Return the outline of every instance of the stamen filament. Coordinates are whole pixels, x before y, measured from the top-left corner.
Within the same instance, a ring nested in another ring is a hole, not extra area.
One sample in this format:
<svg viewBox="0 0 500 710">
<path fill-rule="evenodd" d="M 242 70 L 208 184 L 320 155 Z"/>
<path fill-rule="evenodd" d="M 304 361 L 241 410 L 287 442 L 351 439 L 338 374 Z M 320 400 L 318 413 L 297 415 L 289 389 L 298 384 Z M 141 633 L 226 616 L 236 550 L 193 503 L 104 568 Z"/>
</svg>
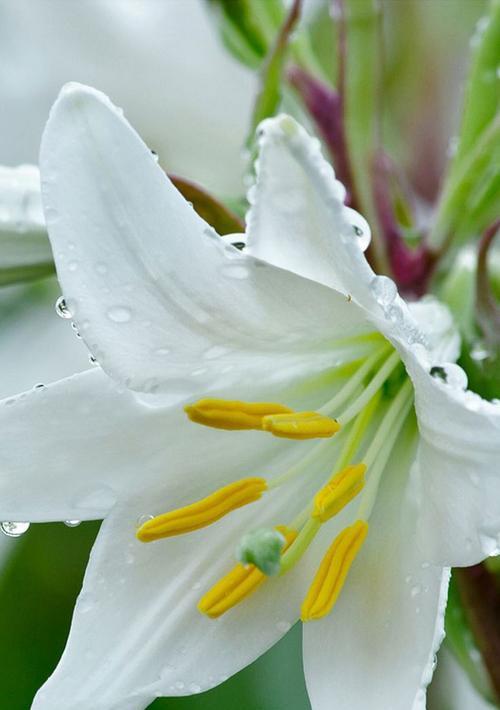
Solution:
<svg viewBox="0 0 500 710">
<path fill-rule="evenodd" d="M 332 471 L 331 474 L 333 476 L 347 466 L 352 460 L 361 442 L 361 440 L 367 428 L 380 401 L 381 395 L 380 389 L 368 404 L 357 417 L 354 423 L 349 429 L 340 454 Z M 316 456 L 320 453 L 319 449 L 325 442 L 310 452 L 307 458 L 297 464 L 285 474 L 269 483 L 268 485 L 269 489 L 276 487 L 289 480 L 303 471 Z M 308 503 L 294 519 L 291 526 L 296 529 L 301 529 L 311 515 L 312 509 L 312 504 Z"/>
<path fill-rule="evenodd" d="M 223 517 L 233 510 L 258 500 L 267 488 L 267 483 L 264 478 L 254 477 L 237 481 L 222 488 L 203 499 L 184 507 L 165 513 L 145 522 L 136 532 L 137 538 L 143 542 L 149 542 L 163 538 L 191 532 L 209 525 Z"/>
<path fill-rule="evenodd" d="M 282 555 L 281 562 L 280 574 L 284 574 L 294 566 L 301 558 L 309 546 L 319 530 L 321 526 L 321 522 L 313 518 L 309 518 L 300 531 L 296 539 L 287 551 Z"/>
<path fill-rule="evenodd" d="M 363 520 L 358 520 L 352 525 L 344 529 L 336 538 L 323 559 L 301 608 L 301 620 L 306 621 L 322 618 L 329 613 L 337 600 L 346 580 L 349 570 L 366 537 L 368 530 L 368 524 Z"/>
<path fill-rule="evenodd" d="M 395 351 L 389 357 L 358 398 L 338 417 L 343 426 L 353 419 L 366 405 L 369 401 L 385 382 L 391 373 L 401 361 L 399 354 Z"/>
<path fill-rule="evenodd" d="M 342 388 L 337 392 L 333 398 L 318 410 L 321 414 L 329 415 L 337 412 L 341 405 L 343 405 L 363 382 L 365 378 L 373 369 L 380 358 L 390 350 L 390 344 L 386 342 L 382 347 L 378 349 L 369 357 L 365 361 L 356 372 Z"/>
<path fill-rule="evenodd" d="M 370 446 L 365 459 L 370 467 L 370 474 L 358 511 L 358 516 L 368 520 L 374 507 L 381 478 L 401 430 L 413 405 L 413 384 L 408 380 L 402 387 L 385 416 L 379 429 Z"/>
</svg>

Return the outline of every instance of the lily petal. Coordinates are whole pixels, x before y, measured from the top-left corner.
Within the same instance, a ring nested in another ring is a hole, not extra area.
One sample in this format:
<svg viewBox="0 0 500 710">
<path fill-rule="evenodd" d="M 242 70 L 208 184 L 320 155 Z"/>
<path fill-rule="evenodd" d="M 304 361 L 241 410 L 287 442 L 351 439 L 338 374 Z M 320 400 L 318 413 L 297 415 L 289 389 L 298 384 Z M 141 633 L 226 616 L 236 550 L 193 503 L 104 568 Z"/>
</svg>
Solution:
<svg viewBox="0 0 500 710">
<path fill-rule="evenodd" d="M 130 388 L 146 392 L 170 390 L 172 380 L 198 373 L 199 381 L 213 384 L 228 380 L 227 373 L 237 357 L 239 379 L 245 372 L 254 374 L 256 362 L 263 372 L 262 359 L 279 353 L 284 364 L 291 350 L 297 355 L 320 353 L 324 356 L 333 335 L 351 335 L 366 329 L 366 319 L 359 309 L 342 296 L 316 284 L 264 264 L 228 245 L 199 217 L 161 171 L 146 146 L 104 94 L 78 85 L 67 85 L 54 106 L 43 138 L 41 155 L 42 189 L 48 229 L 65 297 L 85 342 L 107 373 Z M 280 377 L 280 367 L 267 369 L 269 377 Z"/>
<path fill-rule="evenodd" d="M 182 402 L 172 406 L 171 398 L 184 400 L 192 393 L 192 384 L 181 381 L 172 384 L 172 396 L 139 395 L 117 385 L 98 367 L 80 374 L 0 401 L 0 429 L 2 433 L 0 452 L 0 519 L 39 521 L 103 518 L 118 500 L 134 498 L 141 491 L 162 487 L 163 481 L 172 479 L 174 490 L 183 492 L 185 504 L 209 494 L 212 486 L 218 487 L 249 475 L 270 475 L 276 460 L 288 466 L 288 458 L 303 455 L 317 442 L 300 442 L 300 448 L 290 447 L 290 442 L 256 431 L 224 431 L 197 425 L 190 421 L 183 410 Z M 255 398 L 261 401 L 268 395 L 299 409 L 310 408 L 318 394 L 295 380 L 273 388 L 241 383 L 229 392 L 220 389 L 219 396 L 227 398 L 232 394 L 246 401 Z M 212 469 L 217 473 L 212 481 L 205 482 L 205 471 Z M 163 502 L 164 511 L 171 507 L 170 494 Z M 202 459 L 193 456 L 193 451 L 203 452 Z"/>
<path fill-rule="evenodd" d="M 311 136 L 289 115 L 265 120 L 259 127 L 259 156 L 256 164 L 257 182 L 248 195 L 252 206 L 247 216 L 248 228 L 247 250 L 260 259 L 350 295 L 360 304 L 369 306 L 374 300 L 368 286 L 374 275 L 363 254 L 370 239 L 370 228 L 362 216 L 344 205 L 345 188 L 335 177 L 333 169 L 322 155 L 319 141 Z"/>
<path fill-rule="evenodd" d="M 425 564 L 412 542 L 412 530 L 406 510 L 403 506 L 404 469 L 409 467 L 413 447 L 406 436 L 392 456 L 392 461 L 384 474 L 383 485 L 364 545 L 350 572 L 339 601 L 329 616 L 317 622 L 310 622 L 304 625 L 304 663 L 308 690 L 313 710 L 350 710 L 366 708 L 368 690 L 370 710 L 425 710 L 425 689 L 431 678 L 434 665 L 434 655 L 444 635 L 444 614 L 449 573 L 445 570 Z"/>
<path fill-rule="evenodd" d="M 416 359 L 407 359 L 407 367 L 415 386 L 415 404 L 419 423 L 420 441 L 416 463 L 412 472 L 412 486 L 410 492 L 418 507 L 417 539 L 425 559 L 435 563 L 450 566 L 470 566 L 500 551 L 500 404 L 483 400 L 477 395 L 462 388 L 465 382 L 445 383 L 429 374 Z"/>
<path fill-rule="evenodd" d="M 158 511 L 158 500 L 167 499 L 175 507 L 184 497 L 169 480 L 161 491 L 155 490 L 116 507 L 104 522 L 89 562 L 82 593 L 78 600 L 67 647 L 56 671 L 36 697 L 33 710 L 51 710 L 55 707 L 70 707 L 74 710 L 122 708 L 140 710 L 158 695 L 188 695 L 213 687 L 254 660 L 281 637 L 298 618 L 301 602 L 311 578 L 310 573 L 319 563 L 323 548 L 313 544 L 302 563 L 283 577 L 272 577 L 240 604 L 216 620 L 205 617 L 196 608 L 198 599 L 235 564 L 234 552 L 241 535 L 252 529 L 284 522 L 297 513 L 314 488 L 317 471 L 313 469 L 305 479 L 305 488 L 271 492 L 266 498 L 238 511 L 207 528 L 178 537 L 143 545 L 135 539 L 135 523 L 141 514 Z M 195 462 L 200 473 L 198 485 L 204 470 L 207 484 L 213 483 L 215 467 L 205 470 L 204 461 Z"/>
</svg>

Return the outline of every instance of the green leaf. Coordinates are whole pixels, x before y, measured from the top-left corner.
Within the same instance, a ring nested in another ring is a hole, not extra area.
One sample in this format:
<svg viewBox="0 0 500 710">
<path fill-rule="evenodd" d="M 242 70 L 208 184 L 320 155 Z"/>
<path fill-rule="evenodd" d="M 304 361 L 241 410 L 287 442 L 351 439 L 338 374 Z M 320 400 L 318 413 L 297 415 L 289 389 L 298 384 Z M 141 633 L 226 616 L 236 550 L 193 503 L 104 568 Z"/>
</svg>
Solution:
<svg viewBox="0 0 500 710">
<path fill-rule="evenodd" d="M 500 63 L 500 0 L 490 0 L 489 13 L 479 21 L 477 30 L 472 42 L 473 50 L 470 72 L 466 91 L 460 132 L 455 155 L 451 162 L 438 207 L 437 216 L 429 237 L 429 246 L 435 251 L 440 251 L 452 240 L 456 242 L 478 236 L 493 218 L 498 215 L 498 199 L 500 151 L 500 77 L 498 70 Z"/>
<path fill-rule="evenodd" d="M 247 141 L 247 145 L 251 150 L 255 139 L 255 129 L 262 120 L 275 114 L 281 101 L 282 94 L 281 89 L 283 70 L 288 51 L 290 37 L 299 19 L 302 0 L 294 0 L 293 4 L 286 19 L 281 28 L 263 66 L 261 80 L 261 89 L 255 102 L 250 131 Z"/>
<path fill-rule="evenodd" d="M 258 67 L 267 54 L 270 42 L 281 22 L 284 13 L 281 0 L 268 0 L 256 2 L 252 0 L 208 0 L 210 6 L 214 12 L 223 41 L 230 52 L 241 62 L 253 68 Z"/>
</svg>

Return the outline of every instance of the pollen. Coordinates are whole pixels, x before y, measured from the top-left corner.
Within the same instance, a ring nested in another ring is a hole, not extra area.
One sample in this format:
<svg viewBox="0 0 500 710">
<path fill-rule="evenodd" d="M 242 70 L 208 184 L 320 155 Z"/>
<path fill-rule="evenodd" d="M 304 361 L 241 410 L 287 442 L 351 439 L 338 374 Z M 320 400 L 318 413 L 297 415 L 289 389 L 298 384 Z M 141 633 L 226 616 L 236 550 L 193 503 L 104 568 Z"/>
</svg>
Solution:
<svg viewBox="0 0 500 710">
<path fill-rule="evenodd" d="M 344 529 L 336 538 L 330 547 L 322 561 L 312 584 L 302 605 L 301 618 L 303 622 L 321 618 L 328 614 L 336 602 L 346 580 L 350 568 L 366 537 L 368 530 L 368 523 L 363 520 L 357 520 L 354 524 Z"/>
<path fill-rule="evenodd" d="M 198 610 L 211 618 L 217 618 L 239 603 L 257 589 L 268 577 L 252 564 L 244 565 L 239 563 L 228 573 L 217 582 L 200 600 L 198 604 Z M 283 553 L 297 536 L 297 532 L 284 526 L 277 526 L 276 529 L 284 535 L 286 541 L 283 550 Z"/>
<path fill-rule="evenodd" d="M 247 402 L 209 398 L 205 398 L 184 408 L 190 420 L 196 423 L 211 427 L 229 430 L 243 430 L 254 429 L 261 430 L 263 418 L 267 415 L 290 413 L 294 410 L 279 403 L 257 402 Z"/>
<path fill-rule="evenodd" d="M 366 464 L 349 465 L 333 477 L 316 495 L 314 499 L 314 508 L 311 516 L 323 523 L 341 511 L 353 498 L 357 496 L 364 486 L 365 480 Z"/>
<path fill-rule="evenodd" d="M 266 415 L 263 419 L 262 428 L 278 437 L 303 440 L 314 438 L 325 438 L 333 436 L 340 428 L 339 424 L 336 420 L 313 411 L 303 411 L 305 412 L 279 413 Z"/>
<path fill-rule="evenodd" d="M 162 538 L 174 536 L 194 531 L 209 525 L 236 509 L 258 500 L 267 488 L 267 482 L 261 477 L 252 477 L 239 480 L 221 488 L 205 498 L 184 507 L 159 515 L 146 522 L 137 530 L 136 535 L 141 542 L 150 542 Z"/>
</svg>

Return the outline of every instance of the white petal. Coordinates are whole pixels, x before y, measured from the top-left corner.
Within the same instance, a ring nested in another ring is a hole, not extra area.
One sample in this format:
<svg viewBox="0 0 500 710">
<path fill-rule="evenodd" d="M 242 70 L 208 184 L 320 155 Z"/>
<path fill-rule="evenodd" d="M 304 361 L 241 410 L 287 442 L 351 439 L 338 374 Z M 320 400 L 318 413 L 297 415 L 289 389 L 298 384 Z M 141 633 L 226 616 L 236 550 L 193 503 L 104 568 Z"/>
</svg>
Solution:
<svg viewBox="0 0 500 710">
<path fill-rule="evenodd" d="M 77 338 L 68 321 L 64 321 L 57 317 L 54 308 L 55 301 L 60 293 L 55 279 L 50 279 L 43 285 L 38 283 L 35 288 L 19 287 L 2 289 L 0 293 L 0 318 L 1 336 L 0 359 L 0 397 L 4 398 L 30 388 L 37 384 L 50 382 L 89 368 L 88 352 L 81 340 Z"/>
<path fill-rule="evenodd" d="M 483 400 L 477 395 L 441 381 L 438 377 L 431 377 L 415 358 L 406 362 L 415 387 L 415 401 L 421 438 L 416 463 L 412 473 L 412 495 L 418 506 L 418 540 L 426 560 L 451 566 L 468 566 L 500 551 L 500 405 Z"/>
<path fill-rule="evenodd" d="M 330 615 L 324 619 L 304 625 L 304 661 L 307 685 L 313 710 L 366 710 L 425 710 L 425 689 L 432 676 L 434 654 L 444 635 L 444 614 L 449 573 L 439 568 L 425 564 L 412 542 L 414 520 L 402 506 L 402 490 L 413 447 L 406 439 L 395 452 L 391 463 L 384 475 L 384 482 L 365 543 L 350 572 L 340 598 Z"/>
<path fill-rule="evenodd" d="M 251 253 L 267 262 L 314 280 L 351 295 L 361 304 L 372 299 L 368 287 L 373 275 L 360 247 L 370 228 L 359 214 L 344 206 L 345 188 L 336 180 L 332 167 L 322 156 L 319 142 L 311 137 L 289 115 L 263 121 L 259 128 L 259 157 L 256 165 L 257 182 L 248 195 L 252 206 L 247 216 L 248 226 L 248 248 Z M 355 229 L 360 227 L 363 222 L 363 237 L 358 236 Z"/>
<path fill-rule="evenodd" d="M 240 374 L 253 371 L 256 361 L 273 354 L 326 352 L 331 336 L 355 333 L 364 327 L 364 318 L 354 304 L 319 285 L 269 267 L 227 245 L 201 220 L 167 179 L 139 137 L 105 96 L 89 88 L 71 85 L 64 89 L 53 109 L 44 136 L 41 157 L 44 203 L 51 241 L 63 290 L 85 342 L 109 374 L 133 389 L 145 391 L 168 390 L 172 379 L 187 377 L 203 368 L 200 380 L 213 383 L 218 377 L 227 381 L 226 372 L 237 360 Z"/>
<path fill-rule="evenodd" d="M 275 458 L 285 451 L 289 457 L 309 450 L 316 442 L 300 442 L 298 447 L 291 446 L 289 441 L 255 431 L 229 432 L 197 425 L 188 419 L 180 402 L 173 407 L 168 396 L 138 395 L 117 385 L 97 367 L 82 374 L 0 401 L 0 430 L 3 436 L 0 451 L 0 520 L 21 520 L 40 521 L 103 518 L 117 500 L 134 497 L 138 491 L 161 486 L 166 479 L 175 481 L 175 490 L 183 491 L 188 500 L 208 493 L 210 489 L 204 481 L 206 471 L 215 471 L 211 487 L 257 472 L 267 474 Z M 302 381 L 285 382 L 281 387 L 271 388 L 263 384 L 263 373 L 255 382 L 241 383 L 231 391 L 219 390 L 217 396 L 246 400 L 283 402 L 299 410 L 314 408 L 317 389 L 305 388 Z M 193 383 L 179 380 L 172 395 L 175 399 L 199 399 L 200 393 L 193 395 Z"/>
<path fill-rule="evenodd" d="M 247 217 L 248 224 L 247 251 L 266 262 L 321 283 L 352 297 L 353 301 L 364 309 L 372 324 L 379 330 L 402 352 L 420 345 L 426 354 L 434 354 L 435 340 L 434 325 L 425 320 L 423 311 L 433 310 L 433 317 L 437 314 L 438 306 L 432 307 L 431 302 L 412 311 L 399 296 L 394 282 L 386 276 L 378 276 L 373 272 L 362 251 L 368 245 L 370 228 L 362 216 L 344 205 L 345 189 L 335 177 L 332 167 L 322 156 L 319 142 L 313 138 L 288 115 L 265 120 L 260 126 L 259 157 L 256 164 L 257 182 L 250 190 L 248 198 L 252 205 Z M 427 332 L 430 328 L 431 342 L 428 343 Z M 422 315 L 417 324 L 417 315 Z"/>
<path fill-rule="evenodd" d="M 284 577 L 272 578 L 251 596 L 217 620 L 210 620 L 197 612 L 196 603 L 206 590 L 234 565 L 234 551 L 242 534 L 257 527 L 287 522 L 298 512 L 317 485 L 315 475 L 332 459 L 326 458 L 310 471 L 299 489 L 293 486 L 267 494 L 259 502 L 235 512 L 213 525 L 198 532 L 145 545 L 134 539 L 135 524 L 140 514 L 160 512 L 162 500 L 168 500 L 172 508 L 189 500 L 180 480 L 175 489 L 174 481 L 168 481 L 162 488 L 115 509 L 104 522 L 87 570 L 82 593 L 78 601 L 67 647 L 57 670 L 37 697 L 33 710 L 50 710 L 57 705 L 75 710 L 119 708 L 143 708 L 157 695 L 186 695 L 213 687 L 251 662 L 280 638 L 298 618 L 301 602 L 310 579 L 310 572 L 319 562 L 322 550 L 316 545 L 308 551 L 310 556 Z M 196 462 L 200 477 L 204 475 L 204 453 Z M 214 472 L 207 471 L 208 486 Z M 220 464 L 225 465 L 225 451 Z M 270 466 L 278 468 L 279 460 Z"/>
</svg>

